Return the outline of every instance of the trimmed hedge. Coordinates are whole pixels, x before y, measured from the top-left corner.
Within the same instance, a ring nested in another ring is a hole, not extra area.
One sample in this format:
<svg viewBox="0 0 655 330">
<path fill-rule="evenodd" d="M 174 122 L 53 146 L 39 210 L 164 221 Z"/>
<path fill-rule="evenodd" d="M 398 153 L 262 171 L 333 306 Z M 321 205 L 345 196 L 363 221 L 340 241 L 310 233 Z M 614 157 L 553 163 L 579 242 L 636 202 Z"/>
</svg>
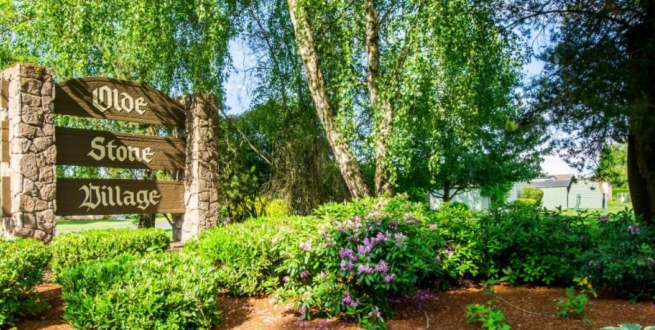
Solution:
<svg viewBox="0 0 655 330">
<path fill-rule="evenodd" d="M 182 254 L 157 253 L 144 256 L 137 256 L 122 254 L 111 259 L 88 260 L 63 272 L 58 279 L 62 285 L 62 296 L 66 306 L 63 317 L 76 329 L 209 329 L 220 320 L 217 298 L 218 292 L 217 276 L 211 263 L 201 258 Z"/>
<path fill-rule="evenodd" d="M 127 253 L 141 255 L 149 252 L 164 251 L 167 249 L 170 243 L 170 234 L 161 229 L 141 229 L 137 230 L 126 228 L 122 229 L 111 229 L 93 230 L 61 234 L 55 237 L 51 245 L 53 257 L 52 262 L 52 267 L 56 277 L 62 270 L 78 264 L 86 260 L 105 258 L 112 257 L 123 253 Z"/>
<path fill-rule="evenodd" d="M 48 305 L 39 299 L 38 295 L 33 291 L 33 287 L 41 282 L 51 256 L 47 247 L 42 242 L 31 239 L 24 239 L 8 240 L 0 239 L 0 328 L 13 325 L 17 317 L 39 312 Z"/>
</svg>

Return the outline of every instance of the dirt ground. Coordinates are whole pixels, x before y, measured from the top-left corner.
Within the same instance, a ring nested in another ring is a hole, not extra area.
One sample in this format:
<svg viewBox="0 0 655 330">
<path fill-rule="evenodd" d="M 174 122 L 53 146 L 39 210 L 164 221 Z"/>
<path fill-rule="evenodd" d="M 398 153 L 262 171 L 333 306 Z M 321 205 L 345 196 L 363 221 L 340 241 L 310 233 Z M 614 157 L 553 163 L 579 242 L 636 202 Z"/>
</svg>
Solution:
<svg viewBox="0 0 655 330">
<path fill-rule="evenodd" d="M 601 293 L 598 298 L 591 298 L 585 312 L 591 324 L 586 327 L 581 320 L 556 317 L 553 301 L 565 295 L 564 288 L 554 288 L 531 286 L 512 287 L 502 285 L 494 287 L 494 291 L 503 300 L 496 303 L 504 313 L 508 323 L 514 329 L 597 329 L 601 327 L 623 323 L 638 323 L 644 326 L 655 325 L 655 302 L 645 301 L 632 304 L 622 297 Z M 414 297 L 394 300 L 391 303 L 397 314 L 395 318 L 386 322 L 390 329 L 482 329 L 480 324 L 467 324 L 464 316 L 467 305 L 474 303 L 484 303 L 492 298 L 479 288 L 470 288 L 446 291 L 422 291 Z M 357 324 L 340 319 L 303 321 L 290 310 L 290 306 L 278 304 L 270 297 L 248 298 L 235 298 L 222 295 L 219 299 L 223 320 L 214 330 L 227 329 L 258 330 L 263 329 L 358 329 Z M 45 284 L 36 288 L 50 304 L 51 308 L 35 316 L 16 325 L 19 330 L 43 329 L 54 330 L 65 330 L 72 329 L 63 318 L 63 304 L 60 286 L 51 284 Z"/>
</svg>

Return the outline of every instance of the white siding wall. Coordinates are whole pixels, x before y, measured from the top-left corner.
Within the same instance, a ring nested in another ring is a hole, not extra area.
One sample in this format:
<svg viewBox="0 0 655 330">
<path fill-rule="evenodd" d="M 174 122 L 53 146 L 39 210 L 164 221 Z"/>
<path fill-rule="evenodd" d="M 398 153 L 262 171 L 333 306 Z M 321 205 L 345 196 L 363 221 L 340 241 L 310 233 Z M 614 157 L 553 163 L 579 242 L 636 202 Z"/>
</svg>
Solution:
<svg viewBox="0 0 655 330">
<path fill-rule="evenodd" d="M 572 184 L 569 194 L 569 204 L 571 208 L 575 207 L 577 193 L 581 195 L 580 208 L 602 208 L 603 193 L 600 186 L 598 182 L 581 180 L 579 180 Z"/>
<path fill-rule="evenodd" d="M 455 202 L 460 202 L 466 204 L 471 210 L 480 211 L 489 209 L 490 205 L 490 201 L 489 197 L 485 196 L 481 196 L 480 189 L 472 189 L 465 192 L 461 192 L 454 196 L 451 201 Z M 443 195 L 443 190 L 439 190 L 434 194 L 430 194 L 429 199 L 431 209 L 438 209 L 443 200 L 437 197 L 436 198 L 436 194 Z"/>
<path fill-rule="evenodd" d="M 567 187 L 539 187 L 544 193 L 542 200 L 542 206 L 548 209 L 554 209 L 560 206 L 564 210 L 568 209 L 567 196 Z"/>
</svg>

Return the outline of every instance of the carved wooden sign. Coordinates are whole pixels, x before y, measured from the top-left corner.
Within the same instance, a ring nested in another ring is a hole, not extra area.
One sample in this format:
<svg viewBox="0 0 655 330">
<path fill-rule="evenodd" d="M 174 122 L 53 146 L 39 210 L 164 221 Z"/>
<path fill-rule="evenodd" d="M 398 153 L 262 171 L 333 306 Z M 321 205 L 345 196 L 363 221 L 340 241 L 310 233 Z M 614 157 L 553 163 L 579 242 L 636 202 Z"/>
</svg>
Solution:
<svg viewBox="0 0 655 330">
<path fill-rule="evenodd" d="M 59 83 L 55 86 L 55 97 L 54 101 L 55 113 L 61 114 L 136 122 L 140 123 L 168 125 L 178 127 L 184 127 L 185 115 L 183 106 L 157 90 L 153 88 L 139 83 L 119 80 L 103 77 L 88 77 L 79 79 L 74 79 Z"/>
<path fill-rule="evenodd" d="M 184 191 L 184 184 L 180 181 L 130 180 L 104 179 L 65 179 L 59 178 L 57 182 L 57 206 L 56 215 L 76 215 L 80 214 L 95 215 L 118 214 L 171 213 L 185 213 L 185 208 L 183 199 Z"/>
<path fill-rule="evenodd" d="M 185 164 L 185 144 L 183 140 L 175 138 L 170 138 L 103 131 L 86 130 L 56 127 L 55 132 L 58 146 L 57 165 L 68 165 L 100 167 L 135 168 L 146 168 L 156 170 L 184 170 Z"/>
</svg>

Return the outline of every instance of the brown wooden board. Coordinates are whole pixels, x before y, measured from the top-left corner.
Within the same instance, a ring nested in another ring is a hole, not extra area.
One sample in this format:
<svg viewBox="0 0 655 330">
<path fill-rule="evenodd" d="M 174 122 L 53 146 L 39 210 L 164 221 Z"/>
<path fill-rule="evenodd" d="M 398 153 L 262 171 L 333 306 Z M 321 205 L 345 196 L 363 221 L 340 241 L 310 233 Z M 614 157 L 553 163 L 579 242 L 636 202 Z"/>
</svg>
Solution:
<svg viewBox="0 0 655 330">
<path fill-rule="evenodd" d="M 183 200 L 184 190 L 184 183 L 179 181 L 131 180 L 103 179 L 68 179 L 58 178 L 57 183 L 57 204 L 56 215 L 93 215 L 126 214 L 173 213 L 184 213 L 185 209 Z"/>
<path fill-rule="evenodd" d="M 8 107 L 9 86 L 9 81 L 5 80 L 1 80 L 0 83 L 0 107 L 3 108 L 7 109 Z"/>
<path fill-rule="evenodd" d="M 9 152 L 10 148 L 9 147 L 9 125 L 8 121 L 2 121 L 0 126 L 1 136 L 0 142 L 1 144 L 1 156 L 0 161 L 3 162 L 9 162 L 10 153 Z"/>
<path fill-rule="evenodd" d="M 147 168 L 157 170 L 183 170 L 185 166 L 185 144 L 183 140 L 175 138 L 151 136 L 90 130 L 56 127 L 55 132 L 57 147 L 57 164 L 62 165 L 90 166 L 95 167 L 138 168 Z"/>
<path fill-rule="evenodd" d="M 10 217 L 11 215 L 11 202 L 10 181 L 10 177 L 2 177 L 2 190 L 1 194 L 2 201 L 1 199 L 2 207 L 2 216 L 5 217 Z"/>
<path fill-rule="evenodd" d="M 104 77 L 85 77 L 87 78 L 74 79 L 58 83 L 55 88 L 55 97 L 54 101 L 55 113 L 77 116 L 136 122 L 148 124 L 160 124 L 184 128 L 185 114 L 183 106 L 157 90 L 149 86 L 134 82 L 112 79 Z"/>
</svg>

